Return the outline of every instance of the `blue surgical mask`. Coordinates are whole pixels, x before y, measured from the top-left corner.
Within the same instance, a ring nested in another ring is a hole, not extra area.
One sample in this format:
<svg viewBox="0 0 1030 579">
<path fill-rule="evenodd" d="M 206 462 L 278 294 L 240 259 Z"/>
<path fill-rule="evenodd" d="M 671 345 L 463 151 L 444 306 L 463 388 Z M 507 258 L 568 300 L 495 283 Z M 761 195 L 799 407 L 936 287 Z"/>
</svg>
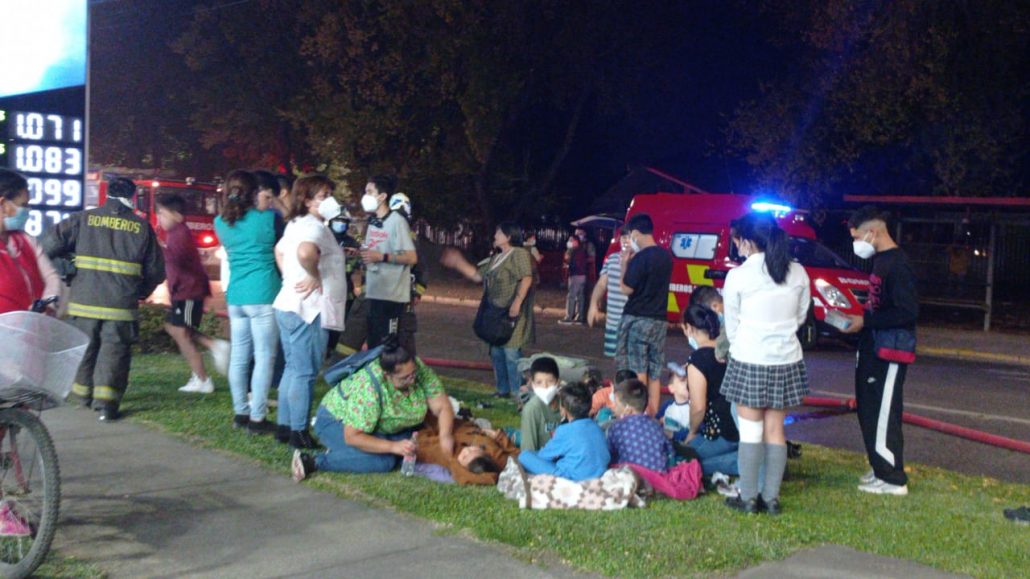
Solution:
<svg viewBox="0 0 1030 579">
<path fill-rule="evenodd" d="M 699 345 L 695 338 L 693 336 L 689 336 L 688 338 L 688 342 L 690 346 L 693 350 L 695 350 L 699 349 Z"/>
<path fill-rule="evenodd" d="M 330 225 L 333 232 L 339 234 L 343 234 L 347 232 L 348 228 L 348 223 L 344 221 L 333 221 Z"/>
<path fill-rule="evenodd" d="M 29 218 L 29 209 L 23 206 L 18 208 L 14 216 L 4 218 L 4 227 L 6 231 L 23 231 Z"/>
<path fill-rule="evenodd" d="M 717 313 L 720 324 L 724 324 L 725 323 L 724 318 L 724 314 L 722 313 Z"/>
</svg>

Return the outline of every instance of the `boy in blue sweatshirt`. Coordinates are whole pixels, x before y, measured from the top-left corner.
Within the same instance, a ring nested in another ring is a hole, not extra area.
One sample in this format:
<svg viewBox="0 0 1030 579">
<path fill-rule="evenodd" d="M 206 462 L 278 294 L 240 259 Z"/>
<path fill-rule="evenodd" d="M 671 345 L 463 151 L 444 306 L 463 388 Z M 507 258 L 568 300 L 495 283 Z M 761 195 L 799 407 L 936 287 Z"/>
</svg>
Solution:
<svg viewBox="0 0 1030 579">
<path fill-rule="evenodd" d="M 610 458 L 607 441 L 603 431 L 589 416 L 591 407 L 591 394 L 585 385 L 576 383 L 563 387 L 559 393 L 560 411 L 567 422 L 558 427 L 550 441 L 539 451 L 523 451 L 519 456 L 519 461 L 528 474 L 549 474 L 574 481 L 581 481 L 599 478 L 609 466 Z"/>
</svg>

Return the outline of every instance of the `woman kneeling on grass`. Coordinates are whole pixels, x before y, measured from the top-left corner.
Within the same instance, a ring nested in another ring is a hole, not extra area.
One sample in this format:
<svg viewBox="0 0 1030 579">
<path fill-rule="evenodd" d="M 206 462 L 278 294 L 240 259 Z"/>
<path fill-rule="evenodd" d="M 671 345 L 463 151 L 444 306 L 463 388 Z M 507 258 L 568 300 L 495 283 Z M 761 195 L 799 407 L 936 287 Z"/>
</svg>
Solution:
<svg viewBox="0 0 1030 579">
<path fill-rule="evenodd" d="M 439 378 L 429 367 L 396 344 L 396 338 L 391 336 L 379 358 L 369 363 L 331 389 L 322 400 L 316 415 L 315 434 L 327 450 L 316 455 L 295 451 L 292 464 L 294 481 L 300 482 L 316 470 L 357 473 L 384 473 L 395 469 L 402 457 L 416 454 L 416 444 L 411 440 L 413 432 L 422 425 L 430 411 L 435 416 L 439 434 L 437 443 L 444 455 L 453 455 L 454 445 L 453 429 L 454 419 L 452 406 Z"/>
</svg>

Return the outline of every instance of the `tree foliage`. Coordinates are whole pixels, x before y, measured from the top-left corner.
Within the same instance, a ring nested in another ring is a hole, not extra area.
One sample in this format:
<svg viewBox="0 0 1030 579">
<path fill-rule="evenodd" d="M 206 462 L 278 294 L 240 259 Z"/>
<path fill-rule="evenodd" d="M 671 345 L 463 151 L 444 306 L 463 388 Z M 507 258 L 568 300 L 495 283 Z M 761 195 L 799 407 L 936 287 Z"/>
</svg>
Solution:
<svg viewBox="0 0 1030 579">
<path fill-rule="evenodd" d="M 770 43 L 790 56 L 794 65 L 788 73 L 765 81 L 761 96 L 740 106 L 728 127 L 729 154 L 744 154 L 762 184 L 819 205 L 841 192 L 855 193 L 1009 195 L 1025 185 L 1028 86 L 1026 77 L 1028 5 L 1000 0 L 899 0 L 895 1 L 805 0 L 791 3 L 767 2 L 761 7 L 772 23 Z"/>
</svg>

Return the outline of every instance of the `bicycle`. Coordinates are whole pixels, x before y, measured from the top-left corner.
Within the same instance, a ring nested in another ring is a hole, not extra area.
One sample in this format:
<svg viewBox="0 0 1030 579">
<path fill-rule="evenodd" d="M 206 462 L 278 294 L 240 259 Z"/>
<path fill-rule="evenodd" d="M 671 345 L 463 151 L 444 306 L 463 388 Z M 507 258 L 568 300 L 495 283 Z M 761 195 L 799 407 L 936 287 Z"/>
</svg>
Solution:
<svg viewBox="0 0 1030 579">
<path fill-rule="evenodd" d="M 60 405 L 70 390 L 75 372 L 90 341 L 85 334 L 72 326 L 36 311 L 19 311 L 0 315 L 0 398 L 0 577 L 25 578 L 35 571 L 47 556 L 57 528 L 60 503 L 60 471 L 54 443 L 40 417 L 41 411 Z M 55 300 L 48 300 L 35 303 L 33 309 L 41 311 Z"/>
</svg>

